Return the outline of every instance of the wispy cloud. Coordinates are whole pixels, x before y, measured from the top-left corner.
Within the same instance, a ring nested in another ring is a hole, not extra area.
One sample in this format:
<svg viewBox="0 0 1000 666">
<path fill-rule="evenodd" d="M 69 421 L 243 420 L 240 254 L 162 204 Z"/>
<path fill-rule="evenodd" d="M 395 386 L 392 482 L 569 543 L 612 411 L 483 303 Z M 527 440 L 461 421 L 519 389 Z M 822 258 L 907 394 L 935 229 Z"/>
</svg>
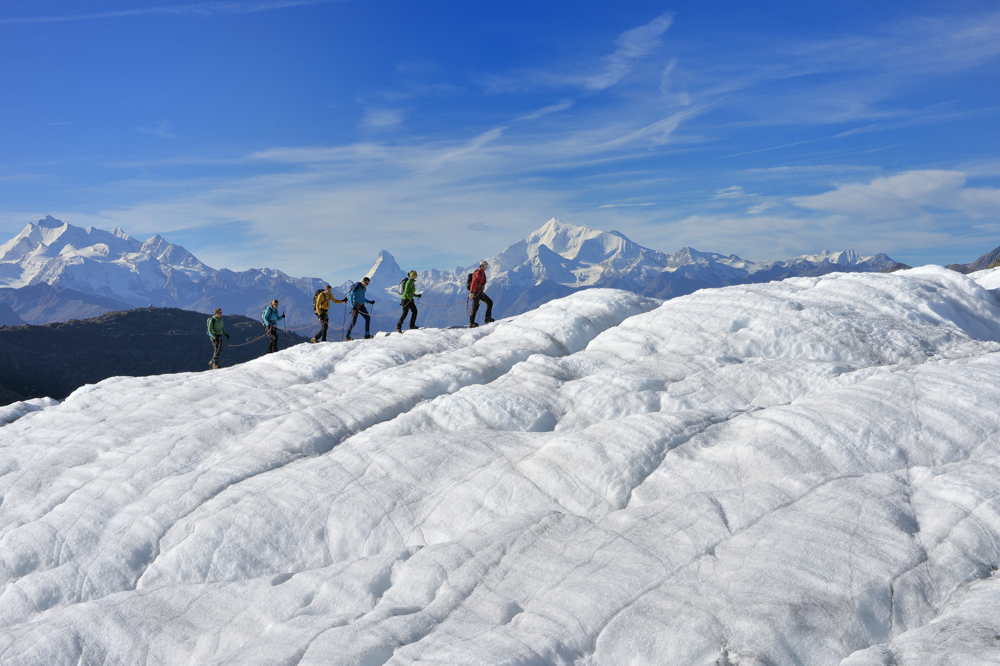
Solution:
<svg viewBox="0 0 1000 666">
<path fill-rule="evenodd" d="M 750 195 L 745 192 L 742 187 L 738 185 L 716 190 L 713 196 L 714 199 L 742 199 L 748 196 L 756 196 L 754 195 Z"/>
<path fill-rule="evenodd" d="M 176 139 L 180 137 L 169 130 L 169 121 L 160 121 L 155 128 L 148 128 L 140 126 L 135 128 L 138 132 L 156 137 L 170 139 Z"/>
<path fill-rule="evenodd" d="M 929 217 L 928 208 L 960 211 L 975 219 L 986 217 L 1000 217 L 1000 189 L 966 187 L 966 175 L 958 171 L 934 170 L 914 170 L 892 176 L 877 178 L 867 183 L 854 183 L 838 186 L 835 190 L 817 195 L 791 198 L 792 203 L 799 207 L 872 220 L 891 220 Z"/>
<path fill-rule="evenodd" d="M 1000 11 L 935 18 L 915 18 L 884 26 L 872 26 L 861 33 L 832 38 L 808 39 L 793 37 L 778 38 L 765 49 L 748 46 L 735 58 L 733 49 L 682 51 L 678 63 L 683 63 L 688 94 L 693 103 L 728 96 L 727 109 L 733 113 L 731 127 L 840 125 L 859 122 L 860 126 L 827 137 L 810 137 L 803 142 L 781 141 L 760 149 L 734 150 L 727 158 L 794 147 L 817 141 L 845 138 L 862 133 L 892 130 L 916 124 L 955 121 L 964 113 L 994 115 L 996 111 L 970 108 L 967 101 L 957 100 L 913 108 L 911 98 L 942 78 L 1000 60 Z M 673 83 L 680 65 L 670 62 L 661 73 L 661 94 L 676 103 Z"/>
<path fill-rule="evenodd" d="M 600 72 L 585 79 L 585 88 L 592 90 L 603 90 L 617 84 L 629 74 L 636 63 L 651 53 L 661 44 L 660 37 L 673 23 L 673 14 L 665 13 L 645 25 L 626 31 L 617 39 L 618 49 L 603 58 L 604 66 Z"/>
<path fill-rule="evenodd" d="M 661 73 L 660 82 L 660 91 L 664 98 L 670 102 L 686 106 L 692 103 L 691 95 L 686 92 L 675 92 L 672 90 L 673 84 L 673 74 L 678 64 L 678 60 L 675 56 L 668 63 Z"/>
<path fill-rule="evenodd" d="M 432 168 L 436 168 L 447 162 L 455 160 L 469 155 L 479 150 L 486 145 L 499 139 L 507 128 L 505 127 L 499 127 L 487 131 L 468 141 L 461 147 L 457 149 L 447 151 L 432 159 L 428 162 L 428 166 Z"/>
<path fill-rule="evenodd" d="M 875 35 L 855 35 L 790 45 L 780 49 L 787 54 L 794 55 L 799 62 L 818 72 L 841 70 L 850 67 L 860 70 L 878 69 L 925 74 L 929 71 L 948 72 L 988 62 L 1000 55 L 1000 11 L 972 16 L 942 18 L 916 17 L 903 21 Z"/>
<path fill-rule="evenodd" d="M 624 202 L 622 203 L 608 203 L 598 206 L 599 209 L 628 208 L 631 207 L 644 207 L 655 206 L 656 202 Z"/>
<path fill-rule="evenodd" d="M 383 129 L 400 126 L 403 122 L 405 117 L 403 111 L 398 109 L 370 109 L 366 111 L 360 124 L 364 127 Z"/>
<path fill-rule="evenodd" d="M 777 206 L 778 204 L 771 202 L 761 202 L 747 209 L 747 214 L 752 215 L 757 215 Z"/>
<path fill-rule="evenodd" d="M 640 143 L 649 146 L 658 146 L 667 143 L 682 122 L 697 115 L 712 105 L 706 104 L 698 107 L 691 108 L 667 117 L 636 130 L 615 138 L 604 143 L 601 147 L 605 149 L 616 148 L 627 144 Z"/>
<path fill-rule="evenodd" d="M 230 14 L 245 14 L 303 6 L 331 3 L 335 0 L 274 0 L 266 2 L 200 3 L 196 4 L 138 8 L 94 13 L 51 16 L 0 18 L 0 24 L 18 24 L 59 22 L 130 17 L 149 15 L 206 16 Z"/>
<path fill-rule="evenodd" d="M 550 88 L 554 89 L 581 88 L 586 91 L 597 92 L 611 88 L 625 79 L 639 62 L 651 55 L 662 43 L 660 38 L 670 27 L 673 21 L 672 13 L 664 13 L 646 24 L 626 31 L 620 35 L 616 41 L 617 47 L 613 52 L 602 57 L 597 67 L 592 59 L 584 59 L 585 63 L 578 62 L 571 64 L 565 63 L 548 68 L 532 68 L 501 74 L 491 74 L 481 77 L 481 85 L 490 94 L 521 92 L 528 90 Z"/>
<path fill-rule="evenodd" d="M 568 110 L 574 105 L 574 100 L 568 99 L 555 104 L 544 107 L 538 110 L 515 119 L 515 121 L 524 121 L 536 119 L 550 114 Z"/>
</svg>

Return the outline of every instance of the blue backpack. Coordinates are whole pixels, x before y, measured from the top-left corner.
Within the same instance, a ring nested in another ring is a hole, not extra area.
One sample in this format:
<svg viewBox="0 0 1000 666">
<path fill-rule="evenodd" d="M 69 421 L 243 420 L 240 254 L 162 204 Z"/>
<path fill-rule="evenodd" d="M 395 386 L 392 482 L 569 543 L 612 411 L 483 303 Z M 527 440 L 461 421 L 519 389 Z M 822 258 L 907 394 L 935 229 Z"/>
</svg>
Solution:
<svg viewBox="0 0 1000 666">
<path fill-rule="evenodd" d="M 356 300 L 357 296 L 357 292 L 359 287 L 364 287 L 360 281 L 353 284 L 349 292 L 349 301 L 352 306 L 356 306 L 358 304 Z"/>
</svg>

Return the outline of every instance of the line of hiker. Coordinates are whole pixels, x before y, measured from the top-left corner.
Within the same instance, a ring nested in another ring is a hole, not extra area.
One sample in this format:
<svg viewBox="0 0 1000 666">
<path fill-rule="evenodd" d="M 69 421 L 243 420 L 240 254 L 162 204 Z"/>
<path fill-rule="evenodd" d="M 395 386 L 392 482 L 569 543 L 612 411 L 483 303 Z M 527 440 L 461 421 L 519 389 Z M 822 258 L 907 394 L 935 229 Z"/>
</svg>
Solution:
<svg viewBox="0 0 1000 666">
<path fill-rule="evenodd" d="M 309 341 L 312 343 L 325 342 L 329 320 L 329 307 L 331 302 L 338 303 L 350 302 L 351 307 L 351 319 L 344 340 L 352 340 L 351 335 L 359 315 L 365 320 L 365 339 L 371 338 L 370 327 L 371 315 L 367 309 L 367 305 L 374 305 L 375 301 L 368 299 L 366 291 L 371 281 L 367 276 L 351 286 L 346 299 L 337 299 L 332 293 L 332 285 L 327 285 L 323 290 L 317 290 L 314 296 L 314 311 L 321 324 L 320 331 Z M 492 315 L 493 301 L 484 291 L 487 280 L 486 271 L 489 265 L 484 259 L 476 271 L 468 275 L 466 285 L 471 301 L 470 328 L 479 327 L 475 320 L 481 302 L 486 304 L 484 323 L 491 323 L 495 321 Z M 402 311 L 395 328 L 396 332 L 401 334 L 403 325 L 408 315 L 410 319 L 409 330 L 419 330 L 416 322 L 418 311 L 416 300 L 422 297 L 422 293 L 416 293 L 417 270 L 410 270 L 400 283 L 398 289 Z"/>
<path fill-rule="evenodd" d="M 308 341 L 312 343 L 327 342 L 330 303 L 351 303 L 351 319 L 346 331 L 345 340 L 352 340 L 351 335 L 359 315 L 364 319 L 365 327 L 364 339 L 372 338 L 370 330 L 371 314 L 367 309 L 368 304 L 374 306 L 375 301 L 367 298 L 366 291 L 371 279 L 367 276 L 352 285 L 346 298 L 338 299 L 333 295 L 331 284 L 315 291 L 313 303 L 314 311 L 320 323 L 320 330 Z M 471 302 L 469 328 L 479 327 L 475 320 L 481 303 L 486 303 L 484 324 L 495 322 L 492 316 L 493 300 L 485 293 L 487 261 L 482 261 L 475 272 L 468 274 L 466 284 Z M 402 312 L 396 325 L 396 333 L 402 333 L 405 319 L 410 316 L 409 330 L 419 330 L 416 322 L 418 311 L 416 300 L 423 296 L 416 291 L 417 272 L 412 269 L 400 283 L 398 289 Z M 210 368 L 218 370 L 223 338 L 231 338 L 225 330 L 221 308 L 216 308 L 213 316 L 208 319 L 207 328 L 213 347 L 213 355 L 209 363 Z M 285 317 L 285 313 L 279 313 L 279 300 L 273 299 L 262 313 L 261 317 L 269 342 L 266 354 L 278 352 L 278 322 Z"/>
</svg>

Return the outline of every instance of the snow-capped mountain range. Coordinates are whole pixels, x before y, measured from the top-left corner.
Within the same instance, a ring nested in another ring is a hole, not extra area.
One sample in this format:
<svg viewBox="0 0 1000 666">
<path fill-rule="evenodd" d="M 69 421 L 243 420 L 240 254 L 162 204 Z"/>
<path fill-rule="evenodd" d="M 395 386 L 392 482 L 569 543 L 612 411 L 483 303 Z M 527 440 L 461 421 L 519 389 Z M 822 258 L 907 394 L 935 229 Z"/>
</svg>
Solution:
<svg viewBox="0 0 1000 666">
<path fill-rule="evenodd" d="M 895 262 L 884 254 L 867 257 L 853 251 L 825 252 L 797 257 L 786 261 L 752 262 L 733 255 L 726 256 L 685 248 L 673 253 L 666 253 L 641 246 L 616 231 L 607 232 L 568 224 L 552 219 L 529 236 L 488 259 L 486 292 L 495 301 L 494 316 L 500 318 L 525 312 L 553 299 L 587 288 L 614 288 L 663 299 L 691 293 L 698 289 L 749 283 L 759 283 L 796 276 L 815 276 L 835 272 L 879 272 Z M 468 321 L 465 308 L 467 275 L 478 267 L 478 262 L 451 271 L 431 270 L 418 273 L 417 288 L 425 295 L 417 304 L 429 306 L 421 309 L 418 321 L 430 326 L 458 325 Z M 398 310 L 398 284 L 405 274 L 388 252 L 382 251 L 369 272 L 372 283 L 368 290 L 369 297 L 388 298 L 386 305 Z M 390 328 L 388 320 L 379 322 L 380 331 Z M 348 281 L 340 288 L 345 291 L 351 285 Z"/>
<path fill-rule="evenodd" d="M 121 310 L 150 305 L 208 312 L 220 306 L 224 312 L 256 317 L 272 298 L 279 298 L 290 320 L 309 320 L 312 310 L 312 293 L 325 283 L 317 278 L 293 278 L 277 270 L 265 268 L 238 272 L 210 268 L 181 246 L 170 243 L 158 235 L 141 243 L 118 228 L 107 231 L 92 228 L 80 228 L 47 216 L 39 222 L 27 225 L 21 233 L 0 247 L 0 288 L 0 301 L 7 302 L 26 321 L 36 324 L 98 315 L 111 310 Z"/>
<path fill-rule="evenodd" d="M 152 305 L 208 312 L 219 306 L 226 312 L 256 317 L 271 298 L 279 298 L 290 323 L 313 323 L 312 296 L 326 282 L 318 278 L 294 278 L 268 267 L 240 272 L 210 268 L 185 249 L 156 235 L 142 243 L 118 228 L 108 231 L 77 227 L 46 216 L 0 247 L 0 302 L 9 305 L 23 320 L 36 324 L 97 315 L 107 311 Z M 706 288 L 836 272 L 878 272 L 894 263 L 885 254 L 865 258 L 852 251 L 824 252 L 783 261 L 757 262 L 686 248 L 670 254 L 640 246 L 618 232 L 595 230 L 554 220 L 489 259 L 487 292 L 495 302 L 495 318 L 522 313 L 581 289 L 611 287 L 658 298 L 670 298 Z M 426 270 L 418 275 L 418 290 L 423 293 L 418 325 L 445 326 L 466 324 L 466 277 L 479 266 L 477 262 L 451 270 Z M 382 250 L 367 275 L 372 281 L 367 294 L 375 301 L 373 331 L 395 328 L 399 283 L 406 274 L 388 251 Z M 353 280 L 339 286 L 339 295 L 346 293 Z M 338 326 L 335 309 L 332 324 Z"/>
</svg>

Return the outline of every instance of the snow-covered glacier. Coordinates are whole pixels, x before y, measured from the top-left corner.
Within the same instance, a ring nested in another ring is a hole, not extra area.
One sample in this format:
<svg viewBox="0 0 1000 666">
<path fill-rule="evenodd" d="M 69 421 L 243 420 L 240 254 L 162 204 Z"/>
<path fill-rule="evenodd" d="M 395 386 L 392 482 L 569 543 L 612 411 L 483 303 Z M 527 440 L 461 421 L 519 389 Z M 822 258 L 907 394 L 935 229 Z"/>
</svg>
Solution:
<svg viewBox="0 0 1000 666">
<path fill-rule="evenodd" d="M 61 404 L 39 403 L 0 428 L 0 658 L 6 664 L 685 664 L 698 666 L 996 664 L 1000 659 L 1000 401 L 1000 303 L 991 291 L 1000 274 L 962 275 L 936 266 L 889 274 L 841 273 L 701 291 L 665 302 L 617 290 L 591 288 L 480 329 L 414 331 L 363 342 L 304 345 L 218 372 L 114 379 L 80 389 Z"/>
</svg>

